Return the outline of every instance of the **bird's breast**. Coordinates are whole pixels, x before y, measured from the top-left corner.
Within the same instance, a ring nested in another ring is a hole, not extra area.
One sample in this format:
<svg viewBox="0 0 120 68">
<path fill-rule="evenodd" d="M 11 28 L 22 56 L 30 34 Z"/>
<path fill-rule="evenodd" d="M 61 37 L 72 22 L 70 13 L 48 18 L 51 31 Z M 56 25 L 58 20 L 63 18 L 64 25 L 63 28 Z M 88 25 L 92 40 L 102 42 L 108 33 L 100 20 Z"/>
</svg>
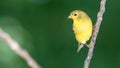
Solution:
<svg viewBox="0 0 120 68">
<path fill-rule="evenodd" d="M 73 23 L 73 31 L 76 33 L 80 33 L 86 30 L 87 25 L 79 23 Z"/>
</svg>

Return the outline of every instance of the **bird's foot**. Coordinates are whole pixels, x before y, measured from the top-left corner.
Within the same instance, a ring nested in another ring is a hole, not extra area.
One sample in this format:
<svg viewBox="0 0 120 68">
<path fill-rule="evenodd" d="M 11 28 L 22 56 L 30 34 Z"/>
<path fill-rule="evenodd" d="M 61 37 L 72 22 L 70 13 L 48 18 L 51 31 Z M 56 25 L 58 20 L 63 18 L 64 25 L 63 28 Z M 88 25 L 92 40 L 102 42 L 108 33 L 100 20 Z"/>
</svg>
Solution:
<svg viewBox="0 0 120 68">
<path fill-rule="evenodd" d="M 93 46 L 85 44 L 88 48 L 92 48 Z"/>
</svg>

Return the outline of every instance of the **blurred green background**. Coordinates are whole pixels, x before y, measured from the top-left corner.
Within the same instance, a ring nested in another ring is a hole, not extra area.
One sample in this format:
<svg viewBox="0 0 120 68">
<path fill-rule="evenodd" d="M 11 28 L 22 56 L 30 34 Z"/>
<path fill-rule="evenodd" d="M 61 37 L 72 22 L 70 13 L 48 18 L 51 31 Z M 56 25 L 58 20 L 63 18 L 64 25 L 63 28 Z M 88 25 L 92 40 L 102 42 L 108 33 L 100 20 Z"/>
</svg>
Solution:
<svg viewBox="0 0 120 68">
<path fill-rule="evenodd" d="M 70 12 L 76 9 L 79 9 L 85 11 L 91 18 L 93 22 L 93 25 L 96 21 L 96 17 L 97 13 L 99 10 L 99 6 L 100 0 L 0 0 L 0 28 L 1 28 L 5 31 L 10 34 L 12 38 L 16 40 L 21 46 L 22 48 L 26 49 L 37 62 L 44 68 L 83 68 L 83 64 L 87 54 L 88 49 L 86 46 L 82 49 L 80 53 L 77 53 L 77 42 L 76 42 L 72 28 L 72 21 L 67 19 L 68 16 Z M 119 44 L 120 38 L 120 30 L 119 32 L 120 26 L 119 18 L 120 14 L 120 1 L 118 0 L 117 1 L 113 0 L 107 0 L 106 9 L 106 13 L 105 11 L 104 17 L 97 40 L 95 47 L 94 54 L 92 61 L 90 65 L 90 68 L 120 68 L 120 42 Z M 0 68 L 29 68 L 25 61 L 20 57 L 15 54 L 7 45 L 5 42 L 0 39 Z"/>
</svg>

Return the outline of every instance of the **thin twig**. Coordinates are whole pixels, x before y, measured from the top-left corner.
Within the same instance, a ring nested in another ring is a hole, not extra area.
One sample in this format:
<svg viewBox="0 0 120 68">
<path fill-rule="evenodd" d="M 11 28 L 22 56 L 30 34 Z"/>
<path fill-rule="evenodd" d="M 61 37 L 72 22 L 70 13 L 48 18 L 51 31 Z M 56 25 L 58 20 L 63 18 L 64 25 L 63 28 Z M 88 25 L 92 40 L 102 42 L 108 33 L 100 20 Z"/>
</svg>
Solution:
<svg viewBox="0 0 120 68">
<path fill-rule="evenodd" d="M 90 44 L 88 45 L 92 48 L 89 48 L 88 54 L 86 59 L 85 60 L 84 64 L 84 68 L 89 68 L 89 65 L 93 55 L 94 46 L 96 42 L 96 40 L 99 30 L 102 20 L 102 17 L 105 11 L 105 8 L 106 0 L 101 0 L 100 6 L 100 10 L 97 15 L 97 19 L 96 24 L 95 24 L 93 33 Z"/>
<path fill-rule="evenodd" d="M 30 68 L 40 68 L 42 67 L 35 62 L 35 61 L 29 54 L 26 50 L 22 49 L 18 43 L 10 37 L 10 35 L 2 30 L 1 28 L 0 30 L 0 38 L 5 42 L 6 42 L 11 49 L 12 50 L 19 56 L 23 58 L 26 62 Z"/>
</svg>

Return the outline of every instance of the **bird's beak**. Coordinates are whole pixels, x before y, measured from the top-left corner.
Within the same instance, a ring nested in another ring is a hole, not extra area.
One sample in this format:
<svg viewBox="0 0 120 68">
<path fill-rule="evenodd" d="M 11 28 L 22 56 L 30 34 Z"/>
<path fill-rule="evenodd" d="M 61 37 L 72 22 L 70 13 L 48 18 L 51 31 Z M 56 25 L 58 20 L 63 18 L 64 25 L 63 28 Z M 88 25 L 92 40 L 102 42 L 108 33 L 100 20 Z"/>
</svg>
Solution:
<svg viewBox="0 0 120 68">
<path fill-rule="evenodd" d="M 68 19 L 72 19 L 72 18 L 71 14 L 69 17 L 68 15 Z"/>
</svg>

